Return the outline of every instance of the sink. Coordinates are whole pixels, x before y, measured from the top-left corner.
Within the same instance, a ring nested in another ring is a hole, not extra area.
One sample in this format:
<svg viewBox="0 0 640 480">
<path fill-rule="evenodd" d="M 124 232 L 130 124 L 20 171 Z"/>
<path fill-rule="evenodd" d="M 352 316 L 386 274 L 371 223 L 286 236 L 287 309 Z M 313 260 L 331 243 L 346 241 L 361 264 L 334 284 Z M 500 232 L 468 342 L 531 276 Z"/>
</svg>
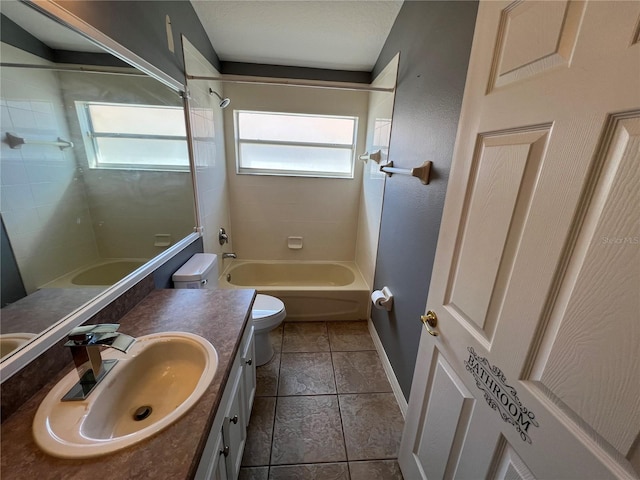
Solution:
<svg viewBox="0 0 640 480">
<path fill-rule="evenodd" d="M 78 382 L 78 375 L 75 370 L 66 375 L 48 394 L 40 405 L 33 422 L 34 439 L 40 448 L 51 455 L 62 458 L 85 458 L 103 455 L 128 447 L 153 435 L 174 422 L 191 408 L 204 393 L 214 377 L 218 364 L 217 351 L 207 340 L 197 335 L 180 332 L 166 332 L 139 337 L 126 355 L 110 348 L 102 352 L 103 359 L 118 359 L 117 363 L 104 379 L 84 401 L 61 401 L 62 397 Z"/>
<path fill-rule="evenodd" d="M 30 333 L 13 333 L 7 334 L 0 335 L 0 359 L 11 353 L 32 339 L 36 337 L 36 334 Z"/>
</svg>

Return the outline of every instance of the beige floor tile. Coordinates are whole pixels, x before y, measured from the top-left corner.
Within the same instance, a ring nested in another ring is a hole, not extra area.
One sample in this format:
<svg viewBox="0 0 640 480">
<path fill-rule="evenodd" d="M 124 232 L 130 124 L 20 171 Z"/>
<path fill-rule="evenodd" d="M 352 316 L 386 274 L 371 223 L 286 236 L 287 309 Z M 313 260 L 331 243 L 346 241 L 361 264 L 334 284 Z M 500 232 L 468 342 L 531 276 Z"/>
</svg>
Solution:
<svg viewBox="0 0 640 480">
<path fill-rule="evenodd" d="M 330 351 L 329 342 L 327 331 L 327 326 L 325 322 L 284 322 L 282 352 L 326 352 Z"/>
<path fill-rule="evenodd" d="M 361 352 L 332 352 L 332 356 L 338 393 L 368 393 L 391 392 L 392 390 L 378 355 L 376 351 L 363 351 Z"/>
<path fill-rule="evenodd" d="M 268 480 L 268 475 L 269 469 L 268 465 L 263 467 L 244 467 L 240 468 L 238 480 Z"/>
<path fill-rule="evenodd" d="M 403 480 L 402 473 L 396 460 L 382 460 L 380 461 L 369 461 L 349 462 L 349 468 L 351 476 L 351 480 Z"/>
<path fill-rule="evenodd" d="M 279 352 L 282 350 L 283 328 L 283 323 L 281 325 L 274 329 L 269 332 L 269 337 L 275 352 Z"/>
<path fill-rule="evenodd" d="M 376 350 L 371 338 L 366 321 L 347 321 L 339 322 L 327 322 L 331 351 L 351 351 Z"/>
<path fill-rule="evenodd" d="M 331 353 L 327 352 L 318 352 L 316 353 L 282 353 L 278 391 L 278 396 L 332 394 L 336 394 L 336 387 L 333 368 L 332 364 Z"/>
<path fill-rule="evenodd" d="M 314 463 L 346 461 L 346 455 L 337 396 L 320 395 L 316 396 L 278 397 L 272 447 L 271 460 L 271 465 Z"/>
<path fill-rule="evenodd" d="M 347 463 L 326 463 L 324 464 L 290 465 L 282 466 L 275 466 L 271 468 L 269 480 L 349 480 L 349 472 Z"/>
<path fill-rule="evenodd" d="M 269 465 L 271 447 L 276 403 L 276 397 L 255 397 L 254 404 L 247 432 L 247 439 L 242 461 L 242 466 L 258 466 Z"/>
<path fill-rule="evenodd" d="M 281 358 L 281 354 L 276 352 L 272 358 L 268 363 L 256 368 L 256 397 L 277 396 L 278 382 Z"/>
<path fill-rule="evenodd" d="M 349 461 L 379 459 L 396 459 L 404 422 L 393 393 L 374 393 L 369 394 L 339 395 L 340 409 L 348 457 Z"/>
</svg>

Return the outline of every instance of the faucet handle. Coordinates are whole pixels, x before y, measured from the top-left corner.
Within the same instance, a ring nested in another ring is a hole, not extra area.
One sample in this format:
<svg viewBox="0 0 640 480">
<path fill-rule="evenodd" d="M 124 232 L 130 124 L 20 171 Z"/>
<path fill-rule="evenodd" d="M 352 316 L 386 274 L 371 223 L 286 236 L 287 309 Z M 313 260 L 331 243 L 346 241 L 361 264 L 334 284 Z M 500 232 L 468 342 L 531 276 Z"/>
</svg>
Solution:
<svg viewBox="0 0 640 480">
<path fill-rule="evenodd" d="M 221 227 L 219 230 L 218 237 L 220 246 L 221 245 L 225 245 L 223 244 L 228 243 L 229 238 L 227 233 L 226 233 L 225 229 Z"/>
<path fill-rule="evenodd" d="M 117 331 L 120 325 L 121 324 L 96 324 L 94 325 L 85 325 L 76 327 L 69 332 L 67 336 L 69 340 L 78 344 L 85 344 L 91 340 L 95 334 L 113 333 Z"/>
</svg>

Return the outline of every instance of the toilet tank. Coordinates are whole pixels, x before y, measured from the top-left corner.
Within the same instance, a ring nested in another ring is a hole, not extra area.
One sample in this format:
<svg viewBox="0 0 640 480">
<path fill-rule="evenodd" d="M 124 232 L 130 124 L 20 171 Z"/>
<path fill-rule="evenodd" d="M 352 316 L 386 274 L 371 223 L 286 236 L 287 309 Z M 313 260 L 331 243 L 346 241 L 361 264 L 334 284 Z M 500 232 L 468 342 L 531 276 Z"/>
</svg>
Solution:
<svg viewBox="0 0 640 480">
<path fill-rule="evenodd" d="M 218 276 L 218 268 L 217 255 L 208 253 L 198 253 L 193 256 L 173 274 L 172 279 L 174 284 L 174 288 L 179 289 L 217 288 Z"/>
</svg>

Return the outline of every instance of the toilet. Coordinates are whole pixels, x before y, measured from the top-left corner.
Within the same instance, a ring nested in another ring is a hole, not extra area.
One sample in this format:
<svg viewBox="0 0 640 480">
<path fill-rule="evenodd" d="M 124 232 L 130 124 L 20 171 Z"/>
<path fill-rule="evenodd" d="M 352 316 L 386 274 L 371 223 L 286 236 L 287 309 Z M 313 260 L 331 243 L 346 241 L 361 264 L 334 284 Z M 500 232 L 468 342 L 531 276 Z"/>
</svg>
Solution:
<svg viewBox="0 0 640 480">
<path fill-rule="evenodd" d="M 255 341 L 255 358 L 257 366 L 263 365 L 269 362 L 273 356 L 274 352 L 268 333 L 279 326 L 286 316 L 285 304 L 279 299 L 270 295 L 257 294 L 253 306 L 251 314 L 254 329 Z M 172 278 L 175 288 L 183 289 L 217 288 L 219 272 L 217 254 L 198 253 L 193 256 L 173 274 Z"/>
</svg>

